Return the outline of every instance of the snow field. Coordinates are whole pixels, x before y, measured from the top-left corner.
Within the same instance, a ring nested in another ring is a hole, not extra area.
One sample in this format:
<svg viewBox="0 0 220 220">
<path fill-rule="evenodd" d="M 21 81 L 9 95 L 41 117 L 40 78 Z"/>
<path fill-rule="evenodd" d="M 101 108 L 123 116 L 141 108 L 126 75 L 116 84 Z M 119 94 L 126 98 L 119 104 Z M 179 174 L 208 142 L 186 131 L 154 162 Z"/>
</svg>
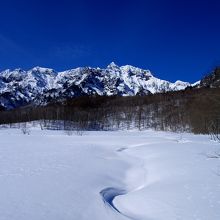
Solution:
<svg viewBox="0 0 220 220">
<path fill-rule="evenodd" d="M 87 132 L 81 136 L 74 135 L 68 136 L 62 131 L 43 131 L 36 129 L 31 129 L 30 135 L 23 135 L 19 129 L 0 129 L 0 220 L 7 220 L 76 220 L 80 219 L 111 220 L 129 219 L 142 220 L 154 219 L 161 220 L 220 220 L 220 159 L 210 157 L 220 150 L 220 145 L 212 141 L 206 136 L 187 134 L 182 135 L 166 132 L 144 131 Z"/>
</svg>

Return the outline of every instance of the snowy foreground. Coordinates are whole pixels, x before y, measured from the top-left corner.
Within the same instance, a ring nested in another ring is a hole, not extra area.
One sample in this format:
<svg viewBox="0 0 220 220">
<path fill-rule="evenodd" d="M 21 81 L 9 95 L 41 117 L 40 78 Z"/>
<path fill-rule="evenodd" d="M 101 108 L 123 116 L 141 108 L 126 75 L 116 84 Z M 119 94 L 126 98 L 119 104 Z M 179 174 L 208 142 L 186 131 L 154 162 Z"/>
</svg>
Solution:
<svg viewBox="0 0 220 220">
<path fill-rule="evenodd" d="M 126 219 L 143 220 L 220 220 L 220 159 L 216 158 L 216 152 L 220 152 L 220 144 L 210 141 L 209 137 L 186 134 L 181 135 L 171 133 L 148 131 L 88 132 L 82 136 L 73 135 L 69 136 L 60 131 L 42 131 L 34 128 L 29 135 L 23 135 L 19 129 L 0 129 L 0 220 L 121 220 Z"/>
</svg>

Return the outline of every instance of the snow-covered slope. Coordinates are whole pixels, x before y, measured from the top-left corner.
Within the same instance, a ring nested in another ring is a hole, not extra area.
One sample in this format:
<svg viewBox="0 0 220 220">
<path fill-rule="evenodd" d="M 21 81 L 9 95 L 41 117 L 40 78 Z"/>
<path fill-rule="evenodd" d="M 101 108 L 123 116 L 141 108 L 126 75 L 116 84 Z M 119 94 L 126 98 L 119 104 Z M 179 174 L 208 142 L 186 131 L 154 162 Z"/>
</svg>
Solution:
<svg viewBox="0 0 220 220">
<path fill-rule="evenodd" d="M 57 72 L 51 69 L 46 68 L 36 67 L 28 71 L 25 71 L 20 69 L 16 69 L 12 71 L 6 70 L 0 73 L 0 106 L 3 106 L 8 109 L 13 108 L 27 104 L 45 104 L 52 100 L 60 100 L 85 95 L 104 95 L 108 96 L 115 95 L 124 96 L 143 95 L 151 93 L 156 93 L 168 91 L 175 91 L 184 89 L 191 84 L 186 82 L 178 81 L 174 83 L 159 79 L 153 76 L 149 70 L 145 70 L 128 65 L 119 67 L 113 61 L 106 69 L 83 67 L 69 70 L 62 72 Z"/>
<path fill-rule="evenodd" d="M 71 136 L 66 135 L 61 131 L 49 131 L 32 128 L 30 135 L 23 135 L 19 129 L 0 129 L 0 206 L 1 220 L 154 220 L 220 220 L 220 189 L 219 144 L 211 141 L 208 136 L 149 131 L 87 132 L 82 136 L 75 135 Z"/>
<path fill-rule="evenodd" d="M 211 73 L 205 76 L 197 86 L 199 87 L 214 88 L 220 88 L 220 67 L 216 67 Z"/>
</svg>

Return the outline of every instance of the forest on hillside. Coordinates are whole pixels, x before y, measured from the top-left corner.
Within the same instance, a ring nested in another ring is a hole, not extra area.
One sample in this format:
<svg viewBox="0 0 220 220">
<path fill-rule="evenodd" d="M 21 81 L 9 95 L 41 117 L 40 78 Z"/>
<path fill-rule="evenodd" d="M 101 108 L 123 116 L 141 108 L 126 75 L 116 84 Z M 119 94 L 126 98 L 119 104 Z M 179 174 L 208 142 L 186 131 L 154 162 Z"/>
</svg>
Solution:
<svg viewBox="0 0 220 220">
<path fill-rule="evenodd" d="M 152 128 L 156 130 L 171 131 L 179 132 L 184 131 L 192 132 L 198 134 L 212 134 L 214 138 L 219 138 L 220 130 L 220 88 L 201 88 L 199 89 L 189 89 L 182 91 L 164 93 L 144 96 L 122 97 L 114 96 L 110 97 L 100 96 L 86 96 L 67 100 L 61 103 L 51 103 L 46 106 L 30 106 L 8 111 L 0 110 L 0 124 L 8 124 L 33 121 L 40 121 L 41 127 L 43 129 L 85 130 L 105 130 L 126 129 L 137 128 L 140 130 L 148 128 Z"/>
</svg>

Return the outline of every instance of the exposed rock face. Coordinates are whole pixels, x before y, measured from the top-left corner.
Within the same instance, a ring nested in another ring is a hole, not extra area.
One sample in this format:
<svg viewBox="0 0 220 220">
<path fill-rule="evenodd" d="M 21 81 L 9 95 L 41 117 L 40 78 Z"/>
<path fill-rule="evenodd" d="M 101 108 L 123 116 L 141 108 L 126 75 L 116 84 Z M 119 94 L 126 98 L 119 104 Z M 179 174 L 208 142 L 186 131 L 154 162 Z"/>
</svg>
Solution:
<svg viewBox="0 0 220 220">
<path fill-rule="evenodd" d="M 87 67 L 82 67 L 61 72 L 57 72 L 51 69 L 38 67 L 25 71 L 21 69 L 10 70 L 6 70 L 0 73 L 0 104 L 1 108 L 11 109 L 29 104 L 35 104 L 39 105 L 46 104 L 53 100 L 60 100 L 87 95 L 91 95 L 110 96 L 114 95 L 125 96 L 144 95 L 152 93 L 157 93 L 169 91 L 175 91 L 184 89 L 188 86 L 192 86 L 189 83 L 180 81 L 173 83 L 154 77 L 150 71 L 128 65 L 119 67 L 114 63 L 112 63 L 104 69 Z"/>
<path fill-rule="evenodd" d="M 206 76 L 202 79 L 200 83 L 200 87 L 218 88 L 220 87 L 220 67 L 217 67 L 212 73 Z"/>
</svg>

